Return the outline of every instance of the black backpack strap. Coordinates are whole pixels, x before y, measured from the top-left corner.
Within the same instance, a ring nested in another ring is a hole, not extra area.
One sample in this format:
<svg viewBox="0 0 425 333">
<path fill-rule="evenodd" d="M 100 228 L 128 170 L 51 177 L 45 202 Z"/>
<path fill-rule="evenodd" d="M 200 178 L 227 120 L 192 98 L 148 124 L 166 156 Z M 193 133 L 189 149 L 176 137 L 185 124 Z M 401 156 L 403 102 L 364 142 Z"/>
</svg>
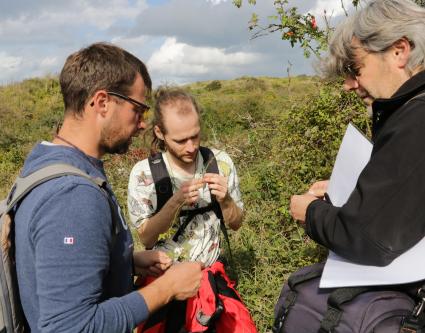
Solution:
<svg viewBox="0 0 425 333">
<path fill-rule="evenodd" d="M 401 326 L 400 333 L 421 333 L 425 332 L 425 284 L 418 289 L 416 296 L 418 300 L 411 314 L 403 319 Z"/>
<path fill-rule="evenodd" d="M 165 204 L 173 195 L 171 179 L 167 169 L 161 152 L 160 152 L 148 157 L 149 166 L 154 183 L 157 196 L 157 207 L 155 213 L 159 212 Z M 218 166 L 216 161 L 214 155 L 211 150 L 205 147 L 200 147 L 200 151 L 203 158 L 204 163 L 204 167 L 206 167 L 207 172 L 218 173 Z"/>
<path fill-rule="evenodd" d="M 235 269 L 234 261 L 229 238 L 227 230 L 225 225 L 223 216 L 221 208 L 215 197 L 216 196 L 211 195 L 212 209 L 220 221 L 220 228 L 224 236 L 230 257 L 231 263 L 234 269 Z M 200 146 L 200 151 L 203 158 L 205 168 L 207 173 L 214 173 L 219 174 L 219 170 L 217 162 L 213 152 L 209 148 Z"/>
<path fill-rule="evenodd" d="M 219 318 L 224 310 L 224 305 L 222 301 L 219 296 L 220 291 L 214 274 L 210 271 L 208 271 L 208 281 L 211 287 L 211 289 L 214 295 L 215 303 L 215 310 L 213 314 L 209 315 L 205 315 L 202 311 L 202 309 L 196 313 L 196 319 L 198 323 L 211 329 L 214 329 L 215 323 Z M 206 331 L 209 332 L 210 330 Z"/>
<path fill-rule="evenodd" d="M 161 153 L 158 153 L 149 157 L 148 160 L 153 180 L 155 184 L 155 188 L 157 196 L 157 204 L 156 213 L 160 211 L 165 204 L 173 195 L 171 180 Z M 217 161 L 212 150 L 206 147 L 200 146 L 199 150 L 202 156 L 205 172 L 219 174 L 219 170 Z M 216 199 L 212 194 L 211 199 L 212 205 L 207 205 L 207 211 L 213 210 L 220 221 L 220 227 L 225 239 L 232 262 L 233 262 L 233 255 L 231 250 L 229 238 L 227 230 L 225 226 L 221 208 Z M 186 215 L 186 218 L 173 237 L 173 241 L 177 241 L 178 237 L 183 233 L 187 226 L 195 216 L 202 213 L 196 209 L 194 210 L 188 210 L 188 212 L 180 211 L 180 216 Z"/>
<path fill-rule="evenodd" d="M 188 210 L 181 211 L 179 217 L 184 217 L 184 221 L 180 225 L 173 237 L 173 241 L 177 242 L 180 235 L 182 235 L 184 231 L 188 225 L 193 219 L 196 215 L 200 215 L 212 210 L 212 204 L 211 204 L 204 207 Z"/>
<path fill-rule="evenodd" d="M 156 154 L 148 157 L 148 160 L 152 176 L 155 186 L 156 193 L 157 197 L 157 207 L 155 213 L 159 212 L 165 204 L 173 195 L 172 186 L 171 180 L 164 161 L 162 157 L 162 153 L 160 152 Z"/>
<path fill-rule="evenodd" d="M 323 269 L 323 265 L 319 265 L 317 269 L 311 270 L 305 273 L 298 274 L 293 274 L 289 277 L 288 282 L 289 290 L 287 295 L 284 300 L 283 305 L 279 309 L 272 328 L 272 333 L 280 333 L 282 329 L 284 322 L 290 311 L 292 307 L 295 303 L 297 298 L 297 293 L 296 286 L 303 283 L 319 277 L 322 275 Z"/>
<path fill-rule="evenodd" d="M 219 170 L 216 158 L 215 158 L 214 154 L 209 148 L 200 146 L 200 151 L 203 158 L 203 159 L 205 171 L 207 173 L 212 173 L 219 174 Z M 224 221 L 223 216 L 220 205 L 218 203 L 214 195 L 211 195 L 211 199 L 213 211 L 220 220 L 222 225 L 224 226 Z M 225 237 L 228 239 L 226 235 Z M 226 234 L 227 235 L 227 231 Z"/>
<path fill-rule="evenodd" d="M 321 264 L 317 269 L 309 271 L 305 273 L 299 274 L 293 274 L 289 277 L 288 282 L 288 286 L 289 286 L 291 290 L 296 291 L 296 286 L 299 284 L 303 283 L 321 276 L 323 271 L 323 267 Z"/>
<path fill-rule="evenodd" d="M 346 288 L 339 288 L 334 291 L 329 295 L 328 300 L 328 307 L 326 312 L 321 322 L 319 333 L 326 333 L 333 332 L 338 325 L 340 320 L 343 313 L 342 305 L 351 301 L 355 299 L 359 295 L 366 292 L 371 290 L 371 287 L 348 287 Z"/>
</svg>

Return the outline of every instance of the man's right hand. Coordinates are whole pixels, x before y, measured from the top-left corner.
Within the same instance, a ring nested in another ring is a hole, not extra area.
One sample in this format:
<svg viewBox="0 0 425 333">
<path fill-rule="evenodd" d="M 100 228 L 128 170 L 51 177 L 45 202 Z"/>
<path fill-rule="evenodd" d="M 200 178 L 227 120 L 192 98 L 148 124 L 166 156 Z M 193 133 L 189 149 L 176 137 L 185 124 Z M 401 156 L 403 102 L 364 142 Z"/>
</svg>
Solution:
<svg viewBox="0 0 425 333">
<path fill-rule="evenodd" d="M 170 267 L 164 274 L 164 278 L 169 279 L 169 283 L 168 285 L 173 294 L 173 298 L 179 300 L 183 300 L 196 295 L 197 292 L 200 286 L 202 274 L 202 267 L 200 263 L 196 262 L 185 262 L 181 263 L 177 262 Z"/>
<path fill-rule="evenodd" d="M 203 187 L 205 182 L 201 179 L 192 179 L 187 181 L 183 182 L 180 188 L 175 194 L 176 197 L 180 204 L 189 206 L 194 204 L 194 203 L 198 201 L 199 197 L 199 189 Z"/>
<path fill-rule="evenodd" d="M 161 210 L 151 217 L 145 220 L 143 224 L 138 229 L 139 236 L 142 243 L 148 248 L 152 248 L 155 244 L 160 234 L 167 232 L 167 231 L 178 216 L 180 209 L 185 205 L 190 206 L 199 200 L 200 193 L 199 189 L 203 187 L 204 183 L 202 179 L 192 179 L 183 183 L 178 191 L 174 194 L 170 200 L 168 200 Z"/>
<path fill-rule="evenodd" d="M 200 287 L 202 274 L 201 270 L 202 268 L 201 264 L 197 262 L 185 262 L 172 265 L 164 274 L 148 285 L 138 290 L 146 302 L 150 314 L 174 299 L 183 300 L 195 295 Z"/>
</svg>

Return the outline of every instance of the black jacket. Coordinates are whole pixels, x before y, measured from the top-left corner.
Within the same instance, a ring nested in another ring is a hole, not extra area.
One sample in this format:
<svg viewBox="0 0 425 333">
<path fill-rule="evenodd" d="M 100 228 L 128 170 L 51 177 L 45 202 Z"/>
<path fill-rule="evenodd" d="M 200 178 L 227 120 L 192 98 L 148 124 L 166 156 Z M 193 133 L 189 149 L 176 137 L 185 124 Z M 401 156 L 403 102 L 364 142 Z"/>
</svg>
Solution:
<svg viewBox="0 0 425 333">
<path fill-rule="evenodd" d="M 377 99 L 373 104 L 373 137 L 374 145 L 370 161 L 360 175 L 355 188 L 346 204 L 339 208 L 319 199 L 314 201 L 307 207 L 306 222 L 306 231 L 311 238 L 341 256 L 360 264 L 383 266 L 388 264 L 398 256 L 413 246 L 425 236 L 425 96 L 414 97 L 425 92 L 425 70 L 406 81 L 390 99 Z"/>
</svg>

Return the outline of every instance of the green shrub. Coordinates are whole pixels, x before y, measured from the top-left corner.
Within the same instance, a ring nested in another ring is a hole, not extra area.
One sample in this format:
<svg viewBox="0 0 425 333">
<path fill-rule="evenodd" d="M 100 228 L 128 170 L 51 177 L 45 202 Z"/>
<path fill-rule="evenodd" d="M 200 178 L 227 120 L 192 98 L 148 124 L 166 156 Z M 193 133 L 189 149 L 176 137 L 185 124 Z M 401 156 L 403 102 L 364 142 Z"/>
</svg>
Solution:
<svg viewBox="0 0 425 333">
<path fill-rule="evenodd" d="M 295 96 L 286 96 L 286 102 L 282 103 L 282 97 L 277 97 L 275 103 L 287 106 L 274 109 L 268 99 L 271 92 L 246 97 L 243 101 L 238 100 L 227 106 L 228 113 L 222 116 L 228 120 L 246 118 L 246 114 L 253 116 L 250 123 L 256 126 L 235 126 L 232 133 L 229 125 L 224 135 L 221 130 L 223 125 L 220 120 L 210 124 L 219 133 L 223 135 L 218 137 L 218 142 L 229 142 L 228 136 L 237 137 L 239 149 L 234 151 L 234 159 L 239 172 L 246 212 L 245 225 L 239 232 L 233 235 L 233 245 L 240 278 L 238 287 L 252 313 L 261 333 L 271 329 L 273 318 L 273 308 L 282 284 L 289 274 L 302 266 L 325 259 L 326 251 L 307 238 L 302 227 L 291 219 L 288 209 L 290 196 L 305 191 L 312 182 L 329 177 L 345 128 L 349 121 L 353 121 L 357 126 L 369 134 L 369 120 L 365 109 L 353 94 L 342 93 L 339 87 L 323 85 L 310 94 L 302 96 L 305 102 L 288 103 L 287 97 L 297 100 Z M 212 119 L 208 112 L 219 112 L 209 107 L 204 119 Z M 223 144 L 225 150 L 233 147 Z M 279 91 L 273 94 L 279 96 Z"/>
<path fill-rule="evenodd" d="M 220 82 L 221 81 L 215 80 L 206 85 L 205 89 L 208 91 L 213 91 L 221 89 L 222 86 Z"/>
</svg>

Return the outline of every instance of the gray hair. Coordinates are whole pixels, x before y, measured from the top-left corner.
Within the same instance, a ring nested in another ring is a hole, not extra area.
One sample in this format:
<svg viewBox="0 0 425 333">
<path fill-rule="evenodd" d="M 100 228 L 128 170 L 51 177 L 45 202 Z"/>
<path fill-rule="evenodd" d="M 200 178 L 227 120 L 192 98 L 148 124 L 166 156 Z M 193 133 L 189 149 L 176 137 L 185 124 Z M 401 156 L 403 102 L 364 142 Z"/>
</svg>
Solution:
<svg viewBox="0 0 425 333">
<path fill-rule="evenodd" d="M 347 75 L 347 65 L 353 64 L 354 60 L 352 41 L 354 37 L 360 42 L 364 50 L 372 52 L 381 52 L 387 49 L 400 39 L 405 38 L 410 42 L 412 49 L 407 65 L 407 69 L 410 73 L 419 68 L 424 70 L 425 56 L 425 8 L 421 7 L 409 0 L 371 0 L 365 7 L 358 11 L 338 25 L 331 38 L 329 45 L 329 55 L 322 61 L 320 69 L 324 75 L 330 78 Z"/>
</svg>

